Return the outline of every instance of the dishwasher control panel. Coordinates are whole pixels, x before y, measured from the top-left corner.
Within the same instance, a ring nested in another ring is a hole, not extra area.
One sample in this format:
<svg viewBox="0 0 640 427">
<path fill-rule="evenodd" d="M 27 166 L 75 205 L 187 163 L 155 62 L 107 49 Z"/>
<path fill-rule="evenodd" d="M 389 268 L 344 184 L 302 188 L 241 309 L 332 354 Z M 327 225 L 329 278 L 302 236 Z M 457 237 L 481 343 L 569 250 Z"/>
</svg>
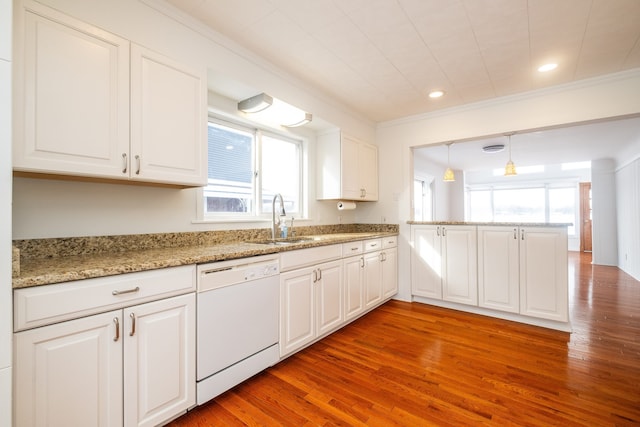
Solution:
<svg viewBox="0 0 640 427">
<path fill-rule="evenodd" d="M 261 257 L 247 258 L 198 265 L 197 271 L 198 285 L 198 293 L 209 290 L 278 275 L 280 271 L 279 262 L 279 258 L 271 256 L 259 256 Z"/>
</svg>

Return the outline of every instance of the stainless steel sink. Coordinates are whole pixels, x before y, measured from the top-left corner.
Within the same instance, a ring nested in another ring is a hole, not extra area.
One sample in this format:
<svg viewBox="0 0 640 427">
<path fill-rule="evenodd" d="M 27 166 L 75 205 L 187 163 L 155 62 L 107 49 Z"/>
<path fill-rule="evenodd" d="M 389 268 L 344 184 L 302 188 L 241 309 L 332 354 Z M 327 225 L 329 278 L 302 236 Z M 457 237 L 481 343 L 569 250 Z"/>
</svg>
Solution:
<svg viewBox="0 0 640 427">
<path fill-rule="evenodd" d="M 300 243 L 309 242 L 315 240 L 314 238 L 310 237 L 297 237 L 299 238 L 276 239 L 258 240 L 248 241 L 247 243 L 261 244 L 266 245 L 279 245 L 283 246 Z"/>
</svg>

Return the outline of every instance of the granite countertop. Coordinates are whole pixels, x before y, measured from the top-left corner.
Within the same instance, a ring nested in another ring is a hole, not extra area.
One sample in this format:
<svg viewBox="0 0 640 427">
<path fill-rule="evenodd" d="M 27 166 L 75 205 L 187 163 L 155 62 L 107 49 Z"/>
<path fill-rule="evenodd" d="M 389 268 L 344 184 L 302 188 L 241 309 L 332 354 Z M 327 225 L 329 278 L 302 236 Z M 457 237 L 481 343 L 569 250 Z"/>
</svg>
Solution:
<svg viewBox="0 0 640 427">
<path fill-rule="evenodd" d="M 529 223 L 507 222 L 479 222 L 457 221 L 407 221 L 407 224 L 414 225 L 465 225 L 488 226 L 499 226 L 540 227 L 567 227 L 573 225 L 572 223 Z"/>
<path fill-rule="evenodd" d="M 253 239 L 245 241 L 218 242 L 176 247 L 153 247 L 136 249 L 82 253 L 60 256 L 21 257 L 19 275 L 13 278 L 12 285 L 14 289 L 72 281 L 162 268 L 227 260 L 301 249 L 399 234 L 396 230 L 381 230 L 296 236 L 296 238 L 307 238 L 304 241 L 282 245 L 264 244 L 251 241 L 261 239 Z"/>
</svg>

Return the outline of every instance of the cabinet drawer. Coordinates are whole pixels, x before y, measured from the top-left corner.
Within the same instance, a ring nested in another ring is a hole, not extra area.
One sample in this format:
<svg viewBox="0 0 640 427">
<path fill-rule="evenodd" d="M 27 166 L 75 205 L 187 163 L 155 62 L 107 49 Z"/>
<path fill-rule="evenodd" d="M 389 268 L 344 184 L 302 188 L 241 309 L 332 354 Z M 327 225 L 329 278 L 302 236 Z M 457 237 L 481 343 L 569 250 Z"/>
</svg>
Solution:
<svg viewBox="0 0 640 427">
<path fill-rule="evenodd" d="M 398 246 L 397 245 L 397 236 L 390 236 L 382 238 L 382 248 L 384 249 L 394 247 Z"/>
<path fill-rule="evenodd" d="M 331 245 L 297 250 L 281 253 L 280 258 L 280 270 L 285 271 L 316 264 L 326 261 L 337 259 L 342 257 L 342 244 L 337 244 L 335 245 Z"/>
<path fill-rule="evenodd" d="M 196 265 L 184 266 L 125 274 L 22 289 L 14 290 L 14 331 L 22 330 L 76 318 L 141 303 L 194 291 L 196 287 Z"/>
<path fill-rule="evenodd" d="M 363 242 L 361 241 L 357 241 L 355 242 L 343 243 L 342 248 L 343 257 L 349 257 L 349 256 L 361 254 L 363 251 Z"/>
<path fill-rule="evenodd" d="M 372 239 L 364 241 L 364 250 L 365 252 L 369 252 L 379 250 L 382 248 L 382 240 L 380 239 Z"/>
</svg>

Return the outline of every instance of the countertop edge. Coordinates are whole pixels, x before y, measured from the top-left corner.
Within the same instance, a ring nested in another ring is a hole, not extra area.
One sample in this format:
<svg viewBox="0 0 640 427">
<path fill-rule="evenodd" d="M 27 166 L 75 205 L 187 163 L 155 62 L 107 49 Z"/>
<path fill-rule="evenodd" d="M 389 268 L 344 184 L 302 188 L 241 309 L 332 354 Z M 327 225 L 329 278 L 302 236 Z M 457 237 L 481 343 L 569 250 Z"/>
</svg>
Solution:
<svg viewBox="0 0 640 427">
<path fill-rule="evenodd" d="M 12 289 L 19 289 L 48 285 L 86 279 L 104 277 L 178 266 L 208 263 L 262 255 L 277 254 L 283 252 L 390 236 L 397 236 L 398 232 L 365 232 L 363 233 L 344 233 L 332 235 L 304 236 L 318 239 L 289 244 L 285 246 L 271 245 L 249 242 L 237 242 L 203 246 L 151 249 L 85 256 L 57 257 L 35 259 L 21 266 L 20 275 L 12 278 Z"/>
</svg>

